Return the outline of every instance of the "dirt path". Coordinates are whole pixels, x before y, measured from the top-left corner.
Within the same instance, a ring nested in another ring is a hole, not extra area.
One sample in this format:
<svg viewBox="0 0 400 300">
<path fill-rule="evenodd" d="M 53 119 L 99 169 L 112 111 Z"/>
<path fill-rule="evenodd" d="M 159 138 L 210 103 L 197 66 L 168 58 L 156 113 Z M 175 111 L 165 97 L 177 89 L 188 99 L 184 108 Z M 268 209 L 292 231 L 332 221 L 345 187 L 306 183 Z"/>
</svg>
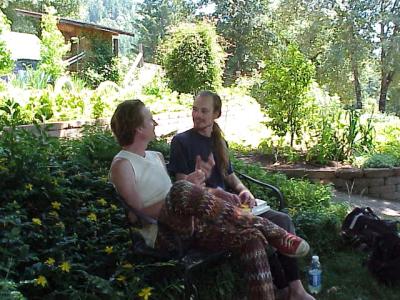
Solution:
<svg viewBox="0 0 400 300">
<path fill-rule="evenodd" d="M 353 195 L 349 196 L 347 193 L 334 190 L 334 196 L 332 200 L 336 202 L 345 202 L 350 203 L 351 206 L 367 206 L 371 207 L 374 212 L 380 216 L 384 218 L 388 218 L 395 219 L 400 221 L 400 201 L 391 201 L 382 199 L 378 199 L 365 196 Z"/>
</svg>

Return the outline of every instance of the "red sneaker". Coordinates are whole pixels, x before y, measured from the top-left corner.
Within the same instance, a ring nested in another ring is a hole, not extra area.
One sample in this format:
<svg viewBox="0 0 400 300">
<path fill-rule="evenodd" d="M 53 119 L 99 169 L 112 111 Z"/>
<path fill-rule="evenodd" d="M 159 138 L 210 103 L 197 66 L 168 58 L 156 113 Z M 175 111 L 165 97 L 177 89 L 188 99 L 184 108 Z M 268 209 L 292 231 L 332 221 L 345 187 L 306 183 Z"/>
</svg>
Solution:
<svg viewBox="0 0 400 300">
<path fill-rule="evenodd" d="M 271 247 L 272 246 L 278 250 L 281 254 L 291 257 L 302 257 L 306 255 L 309 251 L 310 247 L 308 243 L 303 239 L 297 236 L 290 233 L 287 233 L 284 237 L 271 241 L 270 240 Z"/>
</svg>

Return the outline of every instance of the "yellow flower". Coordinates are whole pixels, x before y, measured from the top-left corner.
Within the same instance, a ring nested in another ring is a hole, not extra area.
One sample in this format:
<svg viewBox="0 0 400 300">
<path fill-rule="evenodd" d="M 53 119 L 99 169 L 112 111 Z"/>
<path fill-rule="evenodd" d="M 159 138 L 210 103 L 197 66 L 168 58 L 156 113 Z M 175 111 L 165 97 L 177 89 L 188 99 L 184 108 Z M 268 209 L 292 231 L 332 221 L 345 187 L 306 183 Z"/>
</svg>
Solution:
<svg viewBox="0 0 400 300">
<path fill-rule="evenodd" d="M 88 219 L 91 221 L 96 222 L 97 221 L 97 217 L 95 213 L 91 213 L 88 215 Z"/>
<path fill-rule="evenodd" d="M 113 252 L 113 246 L 106 246 L 104 251 L 108 254 L 114 253 Z"/>
<path fill-rule="evenodd" d="M 42 225 L 42 223 L 40 219 L 38 218 L 32 218 L 32 223 L 36 225 L 40 225 L 38 226 Z"/>
<path fill-rule="evenodd" d="M 33 185 L 29 183 L 30 184 L 26 184 L 25 187 L 25 189 L 31 191 L 33 189 Z"/>
<path fill-rule="evenodd" d="M 110 205 L 110 206 L 112 210 L 117 210 L 117 206 L 113 204 Z"/>
<path fill-rule="evenodd" d="M 133 266 L 131 263 L 126 263 L 121 266 L 126 269 L 130 269 L 134 267 Z"/>
<path fill-rule="evenodd" d="M 71 265 L 70 264 L 70 263 L 65 261 L 65 262 L 62 263 L 59 267 L 60 267 L 62 271 L 67 273 L 70 272 Z"/>
<path fill-rule="evenodd" d="M 48 266 L 53 266 L 55 262 L 55 260 L 53 258 L 49 257 L 45 262 L 45 264 L 50 265 Z"/>
<path fill-rule="evenodd" d="M 104 198 L 101 198 L 96 201 L 101 205 L 104 206 L 108 203 L 107 202 Z"/>
<path fill-rule="evenodd" d="M 147 300 L 148 300 L 151 295 L 151 290 L 154 288 L 150 287 L 146 287 L 148 288 L 143 288 L 138 294 L 142 299 Z"/>
<path fill-rule="evenodd" d="M 49 215 L 55 218 L 58 218 L 59 216 L 58 212 L 56 211 L 51 211 L 50 210 Z"/>
<path fill-rule="evenodd" d="M 126 277 L 123 275 L 119 275 L 116 279 L 118 280 L 116 281 L 123 282 L 123 284 L 126 280 Z"/>
<path fill-rule="evenodd" d="M 53 209 L 58 210 L 60 209 L 61 205 L 61 203 L 57 201 L 55 201 L 51 203 Z"/>
<path fill-rule="evenodd" d="M 46 278 L 44 276 L 40 275 L 41 276 L 37 276 L 39 277 L 35 279 L 35 284 L 37 285 L 41 285 L 39 286 L 45 287 L 47 284 L 48 283 Z"/>
</svg>

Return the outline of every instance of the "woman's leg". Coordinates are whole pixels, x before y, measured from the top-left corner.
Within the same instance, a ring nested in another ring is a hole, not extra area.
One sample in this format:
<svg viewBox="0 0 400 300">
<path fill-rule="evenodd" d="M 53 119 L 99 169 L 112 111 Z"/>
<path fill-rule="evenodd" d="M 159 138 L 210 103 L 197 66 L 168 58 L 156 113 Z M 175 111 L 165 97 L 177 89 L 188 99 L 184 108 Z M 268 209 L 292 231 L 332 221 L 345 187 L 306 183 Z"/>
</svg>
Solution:
<svg viewBox="0 0 400 300">
<path fill-rule="evenodd" d="M 248 213 L 237 207 L 216 197 L 200 187 L 186 181 L 177 181 L 172 187 L 167 197 L 165 205 L 167 214 L 184 217 L 192 216 L 205 221 L 217 224 L 230 223 L 237 227 L 243 228 L 256 227 L 262 232 L 267 239 L 277 239 L 285 236 L 287 232 L 283 229 L 266 219 L 261 218 Z"/>
<path fill-rule="evenodd" d="M 210 250 L 228 250 L 238 254 L 243 270 L 243 274 L 247 282 L 248 294 L 248 300 L 273 300 L 274 296 L 273 285 L 266 252 L 267 241 L 262 233 L 251 225 L 243 226 L 233 222 L 235 214 L 231 207 L 226 207 L 224 202 L 201 189 L 189 183 L 181 182 L 176 182 L 167 198 L 165 211 L 161 214 L 160 219 L 169 224 L 176 222 L 182 217 L 195 216 L 194 233 L 194 237 L 196 245 Z M 171 225 L 178 230 L 185 227 L 179 226 Z"/>
</svg>

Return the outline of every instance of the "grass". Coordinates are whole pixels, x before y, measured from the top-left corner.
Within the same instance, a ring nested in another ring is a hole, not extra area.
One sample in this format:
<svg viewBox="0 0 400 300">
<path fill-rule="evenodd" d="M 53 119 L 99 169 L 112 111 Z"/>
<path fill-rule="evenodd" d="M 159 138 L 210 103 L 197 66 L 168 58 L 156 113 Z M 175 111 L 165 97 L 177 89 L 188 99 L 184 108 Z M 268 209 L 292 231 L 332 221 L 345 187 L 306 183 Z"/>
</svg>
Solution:
<svg viewBox="0 0 400 300">
<path fill-rule="evenodd" d="M 396 300 L 400 299 L 400 293 L 399 284 L 391 287 L 379 283 L 369 272 L 366 266 L 363 266 L 363 262 L 367 259 L 367 254 L 359 251 L 347 248 L 328 257 L 321 255 L 323 257 L 320 258 L 323 271 L 323 288 L 320 294 L 316 295 L 318 300 Z M 306 275 L 306 261 L 301 261 L 304 272 L 302 280 L 303 284 L 307 284 Z"/>
</svg>

